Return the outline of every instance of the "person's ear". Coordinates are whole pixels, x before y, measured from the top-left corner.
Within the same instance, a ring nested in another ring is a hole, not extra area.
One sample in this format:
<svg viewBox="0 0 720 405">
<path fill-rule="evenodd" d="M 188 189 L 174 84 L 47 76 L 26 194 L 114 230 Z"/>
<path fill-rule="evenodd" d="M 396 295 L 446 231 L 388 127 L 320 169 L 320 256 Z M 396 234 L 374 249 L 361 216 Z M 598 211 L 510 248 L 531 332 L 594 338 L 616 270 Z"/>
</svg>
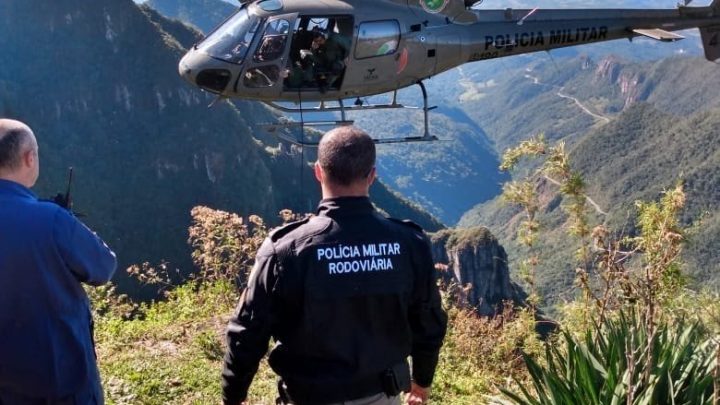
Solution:
<svg viewBox="0 0 720 405">
<path fill-rule="evenodd" d="M 376 179 L 377 175 L 376 167 L 373 167 L 369 174 L 367 180 L 367 184 L 369 188 L 372 184 L 373 184 Z"/>
<path fill-rule="evenodd" d="M 30 168 L 34 167 L 37 156 L 34 149 L 30 149 L 23 154 L 23 162 L 26 167 Z"/>
<path fill-rule="evenodd" d="M 317 161 L 314 166 L 314 172 L 316 180 L 322 184 L 324 180 L 324 174 L 320 165 Z"/>
</svg>

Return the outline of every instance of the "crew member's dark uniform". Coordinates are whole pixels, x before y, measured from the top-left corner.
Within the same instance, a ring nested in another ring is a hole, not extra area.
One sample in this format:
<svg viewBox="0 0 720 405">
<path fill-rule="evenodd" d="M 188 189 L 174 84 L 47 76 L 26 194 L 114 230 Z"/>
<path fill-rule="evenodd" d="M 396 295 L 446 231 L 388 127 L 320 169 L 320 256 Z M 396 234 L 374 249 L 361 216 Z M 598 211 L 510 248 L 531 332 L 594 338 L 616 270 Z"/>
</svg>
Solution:
<svg viewBox="0 0 720 405">
<path fill-rule="evenodd" d="M 270 366 L 283 380 L 294 403 L 317 405 L 345 401 L 387 392 L 387 371 L 392 369 L 401 389 L 409 390 L 409 373 L 406 358 L 412 356 L 414 382 L 426 387 L 431 385 L 448 320 L 442 308 L 428 239 L 417 225 L 385 218 L 376 211 L 368 198 L 345 197 L 321 201 L 317 216 L 281 228 L 272 233 L 259 250 L 247 289 L 228 328 L 229 349 L 223 373 L 224 402 L 233 404 L 244 398 L 272 336 L 276 342 L 269 358 Z"/>
</svg>

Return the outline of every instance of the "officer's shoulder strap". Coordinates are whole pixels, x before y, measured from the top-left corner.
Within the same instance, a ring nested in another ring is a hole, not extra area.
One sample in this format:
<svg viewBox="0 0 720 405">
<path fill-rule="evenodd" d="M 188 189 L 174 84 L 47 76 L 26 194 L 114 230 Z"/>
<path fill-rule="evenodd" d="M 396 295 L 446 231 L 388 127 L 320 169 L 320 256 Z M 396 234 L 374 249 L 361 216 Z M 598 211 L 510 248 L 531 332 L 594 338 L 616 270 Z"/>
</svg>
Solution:
<svg viewBox="0 0 720 405">
<path fill-rule="evenodd" d="M 387 218 L 390 220 L 396 223 L 398 223 L 406 226 L 411 228 L 416 231 L 421 233 L 425 233 L 422 227 L 412 221 L 408 220 L 402 220 L 394 218 Z"/>
<path fill-rule="evenodd" d="M 293 231 L 304 225 L 308 224 L 313 220 L 317 221 L 321 217 L 311 215 L 301 220 L 292 222 L 291 222 L 277 228 L 270 232 L 269 237 L 272 242 L 276 242 Z M 325 227 L 325 221 L 321 221 L 324 223 L 320 226 Z"/>
<path fill-rule="evenodd" d="M 291 222 L 278 227 L 274 229 L 269 233 L 269 237 L 273 242 L 277 242 L 279 240 L 284 236 L 303 225 L 309 222 L 311 217 L 309 216 L 301 220 Z"/>
</svg>

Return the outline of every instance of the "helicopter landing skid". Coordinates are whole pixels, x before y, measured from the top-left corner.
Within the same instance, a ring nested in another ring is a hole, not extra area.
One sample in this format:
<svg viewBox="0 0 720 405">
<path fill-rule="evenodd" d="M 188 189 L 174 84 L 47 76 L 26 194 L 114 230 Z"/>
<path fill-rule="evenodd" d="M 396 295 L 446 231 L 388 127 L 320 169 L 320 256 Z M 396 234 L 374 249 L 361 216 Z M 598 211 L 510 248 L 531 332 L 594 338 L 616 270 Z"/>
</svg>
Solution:
<svg viewBox="0 0 720 405">
<path fill-rule="evenodd" d="M 394 92 L 392 102 L 385 104 L 366 104 L 359 102 L 352 106 L 345 106 L 342 99 L 338 100 L 338 106 L 327 106 L 322 101 L 318 107 L 306 108 L 301 106 L 296 108 L 284 106 L 273 102 L 266 101 L 265 104 L 281 112 L 298 114 L 302 117 L 300 121 L 288 121 L 277 124 L 263 124 L 262 126 L 272 133 L 277 133 L 279 137 L 297 145 L 306 146 L 317 146 L 319 142 L 308 142 L 304 140 L 293 139 L 281 133 L 278 129 L 297 127 L 303 128 L 328 126 L 333 127 L 353 125 L 355 121 L 347 119 L 347 112 L 353 112 L 377 110 L 401 109 L 422 110 L 424 115 L 424 131 L 423 136 L 387 138 L 374 138 L 373 141 L 377 144 L 390 144 L 416 142 L 425 142 L 438 141 L 437 137 L 430 135 L 429 130 L 429 112 L 438 107 L 428 107 L 428 98 L 427 91 L 423 83 L 419 80 L 418 85 L 422 89 L 424 107 L 406 106 L 397 102 L 397 91 Z M 342 114 L 340 120 L 305 121 L 303 115 L 317 113 L 338 113 Z"/>
</svg>

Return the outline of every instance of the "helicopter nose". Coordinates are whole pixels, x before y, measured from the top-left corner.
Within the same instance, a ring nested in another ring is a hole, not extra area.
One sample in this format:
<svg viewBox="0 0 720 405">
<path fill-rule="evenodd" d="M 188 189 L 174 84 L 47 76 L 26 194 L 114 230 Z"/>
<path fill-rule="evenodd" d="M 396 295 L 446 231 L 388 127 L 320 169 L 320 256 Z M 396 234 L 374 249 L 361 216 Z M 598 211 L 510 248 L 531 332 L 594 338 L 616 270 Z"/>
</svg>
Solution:
<svg viewBox="0 0 720 405">
<path fill-rule="evenodd" d="M 195 70 L 191 64 L 192 56 L 193 51 L 190 51 L 181 59 L 178 65 L 178 72 L 181 77 L 192 84 L 196 84 L 195 77 Z"/>
<path fill-rule="evenodd" d="M 224 62 L 216 60 L 198 51 L 191 50 L 182 58 L 178 65 L 178 73 L 187 81 L 196 86 L 213 93 L 221 94 L 226 90 L 231 79 L 232 74 Z"/>
</svg>

